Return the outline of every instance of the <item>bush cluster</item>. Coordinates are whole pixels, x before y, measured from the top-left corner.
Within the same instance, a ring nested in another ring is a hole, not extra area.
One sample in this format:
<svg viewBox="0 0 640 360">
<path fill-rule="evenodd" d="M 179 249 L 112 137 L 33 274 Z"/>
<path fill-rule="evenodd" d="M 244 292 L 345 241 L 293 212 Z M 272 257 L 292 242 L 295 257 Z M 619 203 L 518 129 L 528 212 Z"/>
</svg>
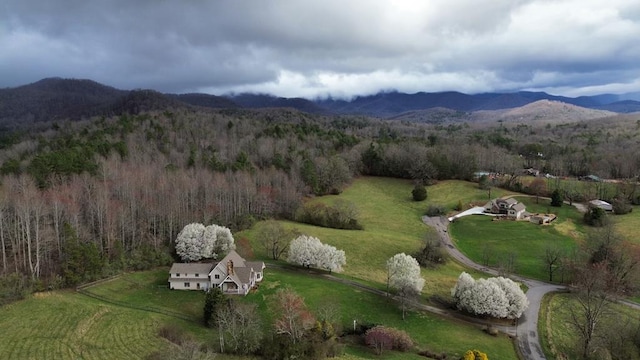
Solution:
<svg viewBox="0 0 640 360">
<path fill-rule="evenodd" d="M 368 330 L 365 335 L 365 344 L 374 348 L 377 354 L 381 354 L 383 350 L 390 350 L 407 351 L 413 347 L 413 341 L 405 331 L 400 330 L 383 326 L 377 326 Z"/>
<path fill-rule="evenodd" d="M 313 225 L 330 228 L 353 230 L 362 230 L 363 226 L 358 221 L 350 210 L 342 207 L 343 206 L 331 206 L 321 203 L 307 203 L 301 207 L 296 211 L 295 218 L 296 221 Z"/>
</svg>

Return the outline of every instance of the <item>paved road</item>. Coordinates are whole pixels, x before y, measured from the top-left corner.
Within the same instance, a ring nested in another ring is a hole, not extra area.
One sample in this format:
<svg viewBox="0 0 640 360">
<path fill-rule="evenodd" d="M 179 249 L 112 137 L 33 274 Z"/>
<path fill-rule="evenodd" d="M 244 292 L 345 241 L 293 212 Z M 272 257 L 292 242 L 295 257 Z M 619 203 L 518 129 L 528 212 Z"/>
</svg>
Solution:
<svg viewBox="0 0 640 360">
<path fill-rule="evenodd" d="M 539 310 L 543 296 L 549 292 L 558 291 L 563 291 L 565 287 L 546 283 L 516 276 L 511 276 L 515 280 L 524 283 L 528 288 L 526 295 L 529 301 L 529 307 L 518 321 L 515 329 L 508 329 L 508 332 L 515 331 L 517 335 L 517 344 L 520 351 L 527 360 L 546 360 L 540 344 L 537 328 Z M 481 265 L 472 261 L 462 254 L 453 244 L 449 235 L 448 230 L 449 220 L 444 217 L 430 217 L 424 216 L 423 220 L 426 224 L 436 229 L 442 242 L 452 257 L 461 263 L 471 268 L 496 276 L 500 275 L 498 271 Z"/>
</svg>

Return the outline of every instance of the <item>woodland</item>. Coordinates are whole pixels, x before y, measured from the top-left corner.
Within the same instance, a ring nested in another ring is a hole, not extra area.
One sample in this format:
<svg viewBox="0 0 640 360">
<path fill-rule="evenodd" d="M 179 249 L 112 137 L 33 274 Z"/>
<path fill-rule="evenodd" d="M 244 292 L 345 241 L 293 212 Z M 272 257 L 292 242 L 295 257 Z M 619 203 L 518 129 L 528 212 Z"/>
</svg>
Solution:
<svg viewBox="0 0 640 360">
<path fill-rule="evenodd" d="M 324 216 L 321 225 L 334 226 L 326 217 L 328 210 L 304 208 L 306 197 L 339 193 L 355 177 L 366 175 L 411 179 L 426 186 L 444 179 L 473 180 L 477 171 L 504 174 L 506 180 L 491 185 L 548 196 L 554 188 L 530 188 L 519 181 L 524 169 L 533 168 L 556 179 L 593 175 L 618 181 L 615 193 L 584 193 L 563 184 L 561 196 L 577 202 L 600 195 L 603 200 L 623 199 L 631 204 L 640 202 L 637 177 L 640 172 L 640 117 L 632 113 L 591 120 L 555 120 L 551 117 L 533 121 L 497 121 L 424 123 L 401 120 L 385 120 L 356 115 L 319 115 L 284 108 L 266 109 L 209 109 L 173 105 L 163 110 L 128 111 L 118 115 L 97 116 L 79 121 L 53 120 L 25 129 L 3 131 L 0 137 L 0 239 L 1 254 L 0 285 L 3 303 L 13 301 L 32 291 L 68 287 L 124 271 L 169 264 L 176 256 L 173 242 L 184 225 L 195 222 L 225 226 L 234 231 L 246 229 L 259 220 L 275 218 L 312 222 Z"/>
</svg>

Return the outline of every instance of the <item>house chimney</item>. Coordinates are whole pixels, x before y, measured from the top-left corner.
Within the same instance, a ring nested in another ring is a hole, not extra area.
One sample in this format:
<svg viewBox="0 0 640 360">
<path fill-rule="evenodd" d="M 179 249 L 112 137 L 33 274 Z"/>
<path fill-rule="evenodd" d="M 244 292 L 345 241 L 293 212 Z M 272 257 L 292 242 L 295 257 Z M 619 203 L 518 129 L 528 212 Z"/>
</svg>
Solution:
<svg viewBox="0 0 640 360">
<path fill-rule="evenodd" d="M 233 275 L 234 273 L 233 265 L 233 261 L 231 260 L 230 259 L 227 263 L 227 275 Z"/>
</svg>

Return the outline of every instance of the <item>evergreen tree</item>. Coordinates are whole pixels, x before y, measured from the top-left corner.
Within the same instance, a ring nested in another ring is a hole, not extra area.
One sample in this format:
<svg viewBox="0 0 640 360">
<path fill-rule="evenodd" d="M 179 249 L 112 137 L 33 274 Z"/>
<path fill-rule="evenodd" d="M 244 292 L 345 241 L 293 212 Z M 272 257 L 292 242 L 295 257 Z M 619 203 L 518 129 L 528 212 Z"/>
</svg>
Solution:
<svg viewBox="0 0 640 360">
<path fill-rule="evenodd" d="M 557 207 L 561 207 L 563 202 L 563 198 L 558 189 L 556 189 L 552 192 L 551 197 L 551 206 Z"/>
<path fill-rule="evenodd" d="M 203 309 L 203 319 L 205 326 L 210 327 L 216 324 L 218 311 L 224 304 L 224 295 L 218 286 L 212 288 L 206 293 L 204 306 Z"/>
<path fill-rule="evenodd" d="M 413 200 L 416 201 L 423 201 L 427 199 L 427 192 L 426 187 L 420 184 L 416 184 L 413 190 L 412 191 Z"/>
</svg>

